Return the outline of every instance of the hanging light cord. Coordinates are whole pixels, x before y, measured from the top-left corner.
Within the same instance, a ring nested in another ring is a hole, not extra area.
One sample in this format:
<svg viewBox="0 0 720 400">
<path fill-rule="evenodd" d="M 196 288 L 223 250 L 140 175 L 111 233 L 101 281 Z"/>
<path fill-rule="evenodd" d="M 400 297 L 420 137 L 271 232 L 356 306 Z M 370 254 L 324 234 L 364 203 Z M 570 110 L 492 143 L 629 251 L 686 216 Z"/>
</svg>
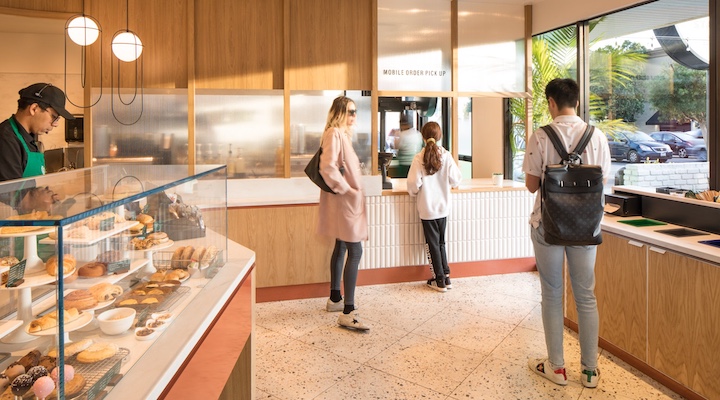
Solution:
<svg viewBox="0 0 720 400">
<path fill-rule="evenodd" d="M 86 46 L 81 46 L 81 87 L 85 90 L 87 77 L 86 70 Z M 90 108 L 98 104 L 103 95 L 102 83 L 100 85 L 100 94 L 97 100 L 88 106 L 82 106 L 73 102 L 70 98 L 66 91 L 66 97 L 69 103 L 78 108 Z M 68 89 L 67 76 L 67 47 L 68 35 L 66 35 L 64 45 L 65 45 L 64 60 L 64 87 Z M 102 30 L 98 26 L 100 46 L 100 67 L 99 71 L 100 82 L 102 82 Z M 85 18 L 85 2 L 83 0 L 81 14 Z"/>
<path fill-rule="evenodd" d="M 118 75 L 117 79 L 118 93 L 118 98 L 123 105 L 128 106 L 134 103 L 138 94 L 138 86 L 140 89 L 140 112 L 137 118 L 131 122 L 124 122 L 119 119 L 116 114 L 114 104 L 114 84 L 113 86 L 114 78 L 114 63 L 111 63 L 111 109 L 113 116 L 117 122 L 127 126 L 132 125 L 138 122 L 142 116 L 144 108 L 144 89 L 142 80 L 143 68 L 138 64 L 143 60 L 135 60 L 135 91 L 131 99 L 128 103 L 122 99 L 120 88 L 121 77 L 120 70 L 120 60 L 117 61 L 118 67 Z"/>
</svg>

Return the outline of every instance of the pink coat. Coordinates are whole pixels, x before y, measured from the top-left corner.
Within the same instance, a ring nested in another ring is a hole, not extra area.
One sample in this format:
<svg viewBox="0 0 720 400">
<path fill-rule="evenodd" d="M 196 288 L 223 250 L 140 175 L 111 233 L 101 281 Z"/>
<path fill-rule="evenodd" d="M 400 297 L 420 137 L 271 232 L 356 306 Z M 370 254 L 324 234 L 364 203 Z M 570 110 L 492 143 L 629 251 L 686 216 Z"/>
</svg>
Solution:
<svg viewBox="0 0 720 400">
<path fill-rule="evenodd" d="M 330 128 L 324 132 L 322 139 L 323 152 L 320 161 L 320 172 L 328 186 L 334 190 L 335 194 L 321 191 L 319 205 L 319 217 L 317 230 L 318 234 L 342 240 L 348 242 L 359 242 L 368 239 L 368 226 L 365 202 L 365 198 L 362 187 L 360 162 L 352 146 L 352 138 L 335 128 Z M 342 164 L 341 143 L 344 154 L 344 176 L 340 173 L 339 168 Z"/>
</svg>

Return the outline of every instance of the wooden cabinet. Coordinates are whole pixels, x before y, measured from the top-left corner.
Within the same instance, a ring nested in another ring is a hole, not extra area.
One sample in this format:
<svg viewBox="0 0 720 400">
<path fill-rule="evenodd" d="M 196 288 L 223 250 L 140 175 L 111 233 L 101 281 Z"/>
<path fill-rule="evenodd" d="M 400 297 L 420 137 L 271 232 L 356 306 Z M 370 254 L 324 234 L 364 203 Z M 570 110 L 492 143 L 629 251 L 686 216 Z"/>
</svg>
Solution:
<svg viewBox="0 0 720 400">
<path fill-rule="evenodd" d="M 599 336 L 641 360 L 646 361 L 647 295 L 645 282 L 647 281 L 646 246 L 642 243 L 604 233 L 602 245 L 598 246 L 595 271 L 596 279 L 595 293 L 597 298 L 600 322 Z M 568 274 L 566 272 L 566 317 L 577 324 L 577 313 Z"/>
<path fill-rule="evenodd" d="M 716 361 L 720 350 L 720 267 L 671 252 L 651 247 L 648 252 L 648 364 L 705 397 L 713 399 L 720 399 L 720 364 Z"/>
</svg>

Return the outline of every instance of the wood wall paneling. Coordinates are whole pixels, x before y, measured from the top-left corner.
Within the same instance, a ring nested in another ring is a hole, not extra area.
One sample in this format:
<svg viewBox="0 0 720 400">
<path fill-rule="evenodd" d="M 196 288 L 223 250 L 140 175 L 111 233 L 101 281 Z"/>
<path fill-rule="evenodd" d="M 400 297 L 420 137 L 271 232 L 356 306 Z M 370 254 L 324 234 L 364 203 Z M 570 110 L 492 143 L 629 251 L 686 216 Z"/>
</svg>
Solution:
<svg viewBox="0 0 720 400">
<path fill-rule="evenodd" d="M 283 73 L 283 0 L 195 0 L 195 29 L 196 33 L 195 54 L 196 84 L 197 88 L 268 89 L 282 89 L 284 84 Z"/>
<path fill-rule="evenodd" d="M 663 254 L 650 250 L 649 255 L 648 289 L 649 293 L 648 364 L 709 399 L 720 399 L 720 365 L 717 361 L 717 356 L 720 352 L 720 312 L 720 267 L 709 264 L 670 252 Z"/>
<path fill-rule="evenodd" d="M 128 0 L 129 16 L 125 2 L 116 2 L 96 0 L 86 2 L 87 14 L 97 19 L 102 28 L 102 86 L 109 87 L 111 83 L 116 88 L 119 75 L 121 88 L 132 88 L 136 86 L 136 62 L 120 62 L 112 55 L 111 44 L 116 31 L 129 29 L 139 37 L 144 47 L 138 63 L 142 68 L 142 85 L 146 88 L 186 88 L 188 75 L 187 68 L 187 43 L 186 39 L 187 11 L 187 0 L 165 0 L 161 2 L 156 1 Z M 89 49 L 88 60 L 96 60 L 100 46 L 93 45 Z M 92 73 L 92 85 L 96 87 L 100 86 L 97 73 Z"/>
<path fill-rule="evenodd" d="M 229 208 L 228 238 L 254 250 L 256 254 L 256 271 L 257 287 L 287 286 L 300 284 L 330 282 L 329 261 L 334 245 L 333 239 L 314 234 L 318 216 L 318 205 L 303 205 L 301 206 L 245 208 Z"/>
<path fill-rule="evenodd" d="M 36 17 L 41 17 L 42 15 L 36 12 L 49 12 L 78 13 L 82 7 L 82 0 L 65 0 L 61 1 L 53 0 L 0 0 L 0 8 L 7 8 L 7 10 L 3 9 L 2 12 L 17 15 L 30 15 Z M 29 14 L 24 14 L 25 9 L 32 12 Z"/>
<path fill-rule="evenodd" d="M 304 0 L 290 2 L 290 58 L 287 65 L 290 71 L 290 88 L 294 90 L 318 90 L 335 89 L 368 90 L 372 87 L 372 70 L 373 66 L 372 51 L 373 13 L 371 0 L 348 1 L 326 0 Z"/>
</svg>

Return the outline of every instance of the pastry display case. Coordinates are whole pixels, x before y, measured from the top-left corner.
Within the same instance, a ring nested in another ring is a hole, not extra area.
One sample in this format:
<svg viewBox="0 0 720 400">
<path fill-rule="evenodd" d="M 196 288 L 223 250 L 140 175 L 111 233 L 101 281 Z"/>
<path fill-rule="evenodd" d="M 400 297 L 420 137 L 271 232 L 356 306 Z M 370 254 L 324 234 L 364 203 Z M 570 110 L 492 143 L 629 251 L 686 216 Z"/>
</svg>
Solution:
<svg viewBox="0 0 720 400">
<path fill-rule="evenodd" d="M 183 322 L 183 310 L 192 305 L 227 262 L 227 173 L 224 166 L 206 166 L 189 177 L 186 166 L 106 165 L 1 183 L 0 191 L 0 348 L 0 399 L 102 398 L 112 394 L 112 389 L 138 364 L 157 341 L 162 341 L 167 327 Z"/>
</svg>

